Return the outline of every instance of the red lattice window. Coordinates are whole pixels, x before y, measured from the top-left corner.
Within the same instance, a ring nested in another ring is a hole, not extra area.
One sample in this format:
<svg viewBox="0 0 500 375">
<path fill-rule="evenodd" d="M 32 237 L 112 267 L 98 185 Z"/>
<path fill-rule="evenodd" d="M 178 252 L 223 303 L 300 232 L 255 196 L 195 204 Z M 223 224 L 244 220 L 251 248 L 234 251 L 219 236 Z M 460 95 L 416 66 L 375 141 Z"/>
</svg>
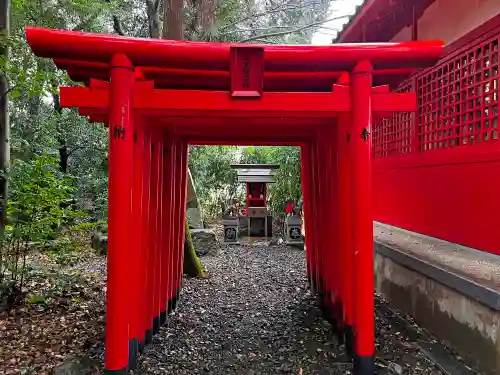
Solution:
<svg viewBox="0 0 500 375">
<path fill-rule="evenodd" d="M 467 145 L 471 145 L 498 140 L 499 104 L 499 35 L 479 43 L 460 54 L 444 61 L 425 73 L 416 77 L 418 94 L 418 129 L 419 151 L 424 152 L 430 150 Z"/>
<path fill-rule="evenodd" d="M 500 112 L 499 107 L 500 82 L 499 67 L 500 53 L 499 49 L 500 29 L 495 35 L 476 42 L 463 50 L 454 53 L 442 60 L 435 66 L 414 76 L 417 99 L 417 113 L 413 115 L 409 113 L 398 113 L 389 118 L 385 118 L 373 124 L 373 157 L 380 157 L 461 146 L 478 146 L 486 142 L 497 141 L 499 137 Z M 410 91 L 411 81 L 403 85 L 398 91 Z M 414 130 L 414 118 L 418 122 Z"/>
<path fill-rule="evenodd" d="M 401 113 L 395 113 L 389 117 L 383 118 L 374 123 L 372 130 L 373 135 L 372 142 L 373 157 L 383 157 L 392 155 L 405 154 L 413 152 L 414 145 L 413 138 L 414 140 L 413 121 L 414 116 L 412 113 L 405 112 Z M 398 92 L 410 92 L 412 89 L 411 81 L 399 87 Z"/>
</svg>

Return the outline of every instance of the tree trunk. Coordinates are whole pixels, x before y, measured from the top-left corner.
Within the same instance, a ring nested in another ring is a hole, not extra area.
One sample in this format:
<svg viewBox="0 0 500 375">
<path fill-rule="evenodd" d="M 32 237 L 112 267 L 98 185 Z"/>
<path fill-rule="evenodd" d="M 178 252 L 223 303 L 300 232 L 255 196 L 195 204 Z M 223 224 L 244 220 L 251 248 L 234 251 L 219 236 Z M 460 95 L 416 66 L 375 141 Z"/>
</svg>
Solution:
<svg viewBox="0 0 500 375">
<path fill-rule="evenodd" d="M 163 33 L 162 35 L 163 39 L 178 40 L 184 40 L 184 18 L 183 16 L 184 0 L 165 0 L 164 15 Z"/>
<path fill-rule="evenodd" d="M 165 0 L 164 15 L 163 31 L 162 35 L 163 39 L 178 40 L 182 40 L 184 37 L 184 18 L 183 16 L 184 0 Z M 203 277 L 204 275 L 203 268 L 194 248 L 188 223 L 187 216 L 185 226 L 186 224 L 184 247 L 184 258 L 183 269 L 186 274 L 192 277 Z"/>
<path fill-rule="evenodd" d="M 60 117 L 62 114 L 62 108 L 60 105 L 60 98 L 58 94 L 52 94 L 53 98 L 54 111 L 56 112 L 57 120 L 57 130 L 58 134 L 57 138 L 59 145 L 59 166 L 61 171 L 65 174 L 67 174 L 69 154 L 67 145 L 66 140 L 64 137 L 64 133 L 60 126 Z"/>
<path fill-rule="evenodd" d="M 217 0 L 201 0 L 201 3 L 199 7 L 198 12 L 197 18 L 199 25 L 196 26 L 199 30 L 201 27 L 201 31 L 205 36 L 209 33 L 215 22 L 216 11 L 217 7 Z"/>
<path fill-rule="evenodd" d="M 160 0 L 146 0 L 148 20 L 149 29 L 150 37 L 153 38 L 160 38 L 161 31 L 160 28 L 159 10 Z"/>
<path fill-rule="evenodd" d="M 203 31 L 207 31 L 214 25 L 215 21 L 216 14 L 217 2 L 216 0 L 202 0 L 201 7 L 201 24 Z"/>
<path fill-rule="evenodd" d="M 186 219 L 186 229 L 184 247 L 184 253 L 183 272 L 191 277 L 204 277 L 205 275 L 202 265 L 195 251 L 187 218 Z"/>
<path fill-rule="evenodd" d="M 10 166 L 10 135 L 9 112 L 8 94 L 9 90 L 9 85 L 5 70 L 3 68 L 0 72 L 0 171 L 3 172 L 0 176 L 0 241 L 3 240 L 6 221 L 6 211 L 8 195 L 8 180 L 6 175 Z M 0 54 L 4 59 L 6 64 L 8 63 L 9 51 L 7 44 L 10 30 L 10 0 L 0 0 L 0 33 L 1 37 L 0 44 Z"/>
</svg>

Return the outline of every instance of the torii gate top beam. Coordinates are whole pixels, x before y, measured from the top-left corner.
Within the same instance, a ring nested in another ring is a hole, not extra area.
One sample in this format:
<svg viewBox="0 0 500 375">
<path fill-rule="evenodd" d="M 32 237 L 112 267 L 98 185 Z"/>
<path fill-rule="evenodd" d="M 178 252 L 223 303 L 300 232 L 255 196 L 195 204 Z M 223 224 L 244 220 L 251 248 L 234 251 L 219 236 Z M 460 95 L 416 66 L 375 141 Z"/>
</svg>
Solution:
<svg viewBox="0 0 500 375">
<path fill-rule="evenodd" d="M 135 114 L 152 126 L 160 126 L 199 142 L 216 142 L 218 138 L 226 142 L 247 140 L 259 133 L 261 142 L 300 142 L 315 136 L 317 125 L 331 122 L 338 114 L 350 112 L 352 105 L 347 72 L 363 61 L 369 62 L 370 71 L 375 78 L 408 73 L 409 69 L 427 66 L 440 58 L 444 50 L 443 43 L 438 41 L 422 42 L 355 44 L 341 44 L 325 46 L 297 45 L 258 45 L 177 41 L 135 38 L 28 27 L 26 31 L 28 43 L 37 56 L 52 58 L 58 67 L 65 69 L 73 79 L 85 83 L 88 87 L 61 87 L 61 106 L 77 108 L 93 122 L 108 122 L 110 99 L 110 70 L 120 67 L 111 63 L 113 58 L 121 56 L 117 61 L 127 61 L 128 67 L 135 70 L 131 104 Z M 371 109 L 376 116 L 402 111 L 415 111 L 415 93 L 390 93 L 387 86 L 373 87 Z M 219 126 L 206 126 L 212 120 L 219 122 Z"/>
<path fill-rule="evenodd" d="M 70 59 L 76 62 L 81 61 L 109 63 L 113 55 L 120 54 L 126 55 L 136 67 L 148 67 L 211 71 L 229 71 L 231 47 L 242 47 L 263 48 L 265 72 L 295 72 L 295 79 L 305 72 L 322 72 L 347 71 L 351 69 L 361 60 L 370 60 L 375 70 L 380 69 L 412 68 L 425 67 L 439 59 L 443 51 L 443 43 L 439 41 L 387 43 L 351 44 L 336 44 L 325 46 L 297 45 L 252 45 L 224 43 L 213 43 L 133 38 L 117 36 L 28 27 L 26 31 L 27 39 L 34 53 L 39 56 L 57 59 Z"/>
</svg>

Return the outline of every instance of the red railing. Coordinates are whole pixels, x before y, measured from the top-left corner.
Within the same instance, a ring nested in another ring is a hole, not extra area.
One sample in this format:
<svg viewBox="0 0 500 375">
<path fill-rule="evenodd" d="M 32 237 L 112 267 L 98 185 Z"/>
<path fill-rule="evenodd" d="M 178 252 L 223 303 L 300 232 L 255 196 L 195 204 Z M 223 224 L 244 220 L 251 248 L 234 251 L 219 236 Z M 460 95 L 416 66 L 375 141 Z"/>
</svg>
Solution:
<svg viewBox="0 0 500 375">
<path fill-rule="evenodd" d="M 500 188 L 499 95 L 500 25 L 457 50 L 450 53 L 433 67 L 419 72 L 399 86 L 398 91 L 417 91 L 418 108 L 416 114 L 400 113 L 381 120 L 373 126 L 373 136 L 375 219 L 386 223 L 490 252 L 500 254 L 500 238 L 496 234 L 500 203 L 499 196 Z"/>
</svg>

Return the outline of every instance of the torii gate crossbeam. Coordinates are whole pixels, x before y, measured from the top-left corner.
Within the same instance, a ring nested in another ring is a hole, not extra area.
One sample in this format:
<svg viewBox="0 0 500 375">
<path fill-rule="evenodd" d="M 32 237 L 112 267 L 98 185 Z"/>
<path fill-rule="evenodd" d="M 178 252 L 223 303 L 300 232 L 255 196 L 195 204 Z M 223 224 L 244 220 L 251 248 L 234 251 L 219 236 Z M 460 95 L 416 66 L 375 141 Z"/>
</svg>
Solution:
<svg viewBox="0 0 500 375">
<path fill-rule="evenodd" d="M 125 374 L 136 366 L 138 355 L 158 331 L 177 302 L 181 285 L 187 177 L 188 144 L 227 144 L 300 145 L 305 216 L 307 268 L 311 289 L 321 297 L 322 306 L 353 359 L 355 375 L 374 375 L 374 278 L 371 197 L 371 117 L 402 111 L 415 111 L 415 93 L 391 93 L 387 86 L 373 86 L 374 80 L 383 82 L 388 75 L 406 74 L 414 68 L 425 67 L 435 62 L 443 52 L 442 42 L 420 42 L 365 44 L 340 44 L 327 46 L 251 45 L 141 39 L 27 27 L 27 40 L 36 55 L 52 59 L 75 80 L 84 83 L 85 87 L 61 87 L 61 106 L 76 108 L 92 122 L 102 122 L 109 127 L 110 144 L 109 159 L 108 262 L 105 367 L 108 374 Z"/>
</svg>

